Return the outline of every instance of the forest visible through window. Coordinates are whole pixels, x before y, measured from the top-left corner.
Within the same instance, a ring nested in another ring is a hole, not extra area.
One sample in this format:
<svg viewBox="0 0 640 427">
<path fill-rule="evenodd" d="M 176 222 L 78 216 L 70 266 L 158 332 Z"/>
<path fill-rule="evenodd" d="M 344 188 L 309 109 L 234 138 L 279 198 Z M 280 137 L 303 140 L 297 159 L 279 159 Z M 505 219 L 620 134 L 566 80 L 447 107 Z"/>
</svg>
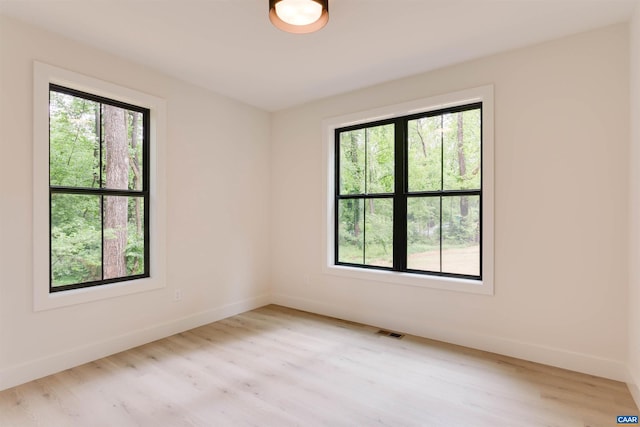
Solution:
<svg viewBox="0 0 640 427">
<path fill-rule="evenodd" d="M 91 286 L 149 276 L 148 253 L 149 228 L 148 135 L 149 110 L 51 84 L 49 94 L 49 161 L 50 205 L 50 291 L 56 291 Z"/>
<path fill-rule="evenodd" d="M 336 264 L 388 269 L 468 278 L 481 279 L 482 135 L 482 104 L 478 103 L 414 116 L 349 127 L 336 130 Z"/>
</svg>

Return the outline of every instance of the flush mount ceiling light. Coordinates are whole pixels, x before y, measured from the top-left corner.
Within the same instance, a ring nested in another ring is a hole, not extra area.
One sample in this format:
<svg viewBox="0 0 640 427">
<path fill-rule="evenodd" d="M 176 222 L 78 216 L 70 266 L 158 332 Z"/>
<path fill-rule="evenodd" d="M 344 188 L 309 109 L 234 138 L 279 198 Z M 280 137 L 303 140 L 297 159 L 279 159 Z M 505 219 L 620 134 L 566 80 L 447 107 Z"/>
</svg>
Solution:
<svg viewBox="0 0 640 427">
<path fill-rule="evenodd" d="M 329 19 L 328 10 L 328 0 L 269 0 L 269 16 L 273 25 L 279 29 L 287 32 L 300 34 L 313 32 L 319 30 L 325 26 Z"/>
</svg>

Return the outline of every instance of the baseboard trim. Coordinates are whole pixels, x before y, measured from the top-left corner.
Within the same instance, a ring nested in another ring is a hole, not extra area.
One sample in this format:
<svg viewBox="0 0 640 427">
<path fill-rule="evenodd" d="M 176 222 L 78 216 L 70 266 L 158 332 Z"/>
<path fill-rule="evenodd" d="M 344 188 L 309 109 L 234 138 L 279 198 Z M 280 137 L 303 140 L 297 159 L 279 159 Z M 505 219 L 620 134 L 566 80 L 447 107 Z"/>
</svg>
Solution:
<svg viewBox="0 0 640 427">
<path fill-rule="evenodd" d="M 0 371 L 0 391 L 9 388 L 89 362 L 135 347 L 207 324 L 266 305 L 270 304 L 270 295 L 266 294 L 224 305 L 213 309 L 197 313 L 146 328 L 137 330 L 115 337 L 81 346 L 53 355 L 15 365 Z"/>
<path fill-rule="evenodd" d="M 496 336 L 471 333 L 461 330 L 423 325 L 415 325 L 411 319 L 394 316 L 386 316 L 378 312 L 374 313 L 356 312 L 350 307 L 335 305 L 299 297 L 281 294 L 273 294 L 271 300 L 275 304 L 369 325 L 411 334 L 449 343 L 504 355 L 600 377 L 626 382 L 629 378 L 627 368 L 623 362 L 541 345 L 512 340 Z"/>
</svg>

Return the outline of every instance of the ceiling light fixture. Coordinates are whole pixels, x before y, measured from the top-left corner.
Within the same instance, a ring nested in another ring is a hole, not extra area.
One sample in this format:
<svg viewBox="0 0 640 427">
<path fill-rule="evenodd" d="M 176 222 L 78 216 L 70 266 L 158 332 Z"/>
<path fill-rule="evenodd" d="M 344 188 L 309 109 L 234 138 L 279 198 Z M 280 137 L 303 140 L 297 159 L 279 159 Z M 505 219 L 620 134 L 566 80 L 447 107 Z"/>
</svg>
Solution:
<svg viewBox="0 0 640 427">
<path fill-rule="evenodd" d="M 269 0 L 269 16 L 271 21 L 274 26 L 281 30 L 292 33 L 301 34 L 314 32 L 323 28 L 329 20 L 328 9 L 328 0 Z"/>
</svg>

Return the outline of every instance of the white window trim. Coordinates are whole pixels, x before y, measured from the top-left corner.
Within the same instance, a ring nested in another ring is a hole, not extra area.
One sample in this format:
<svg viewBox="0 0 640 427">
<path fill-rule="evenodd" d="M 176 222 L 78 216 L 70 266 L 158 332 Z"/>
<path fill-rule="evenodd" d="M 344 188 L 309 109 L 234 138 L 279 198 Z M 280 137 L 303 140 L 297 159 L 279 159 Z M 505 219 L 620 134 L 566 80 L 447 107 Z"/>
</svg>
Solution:
<svg viewBox="0 0 640 427">
<path fill-rule="evenodd" d="M 46 310 L 163 288 L 166 282 L 166 221 L 164 167 L 166 141 L 166 100 L 91 77 L 39 62 L 34 62 L 33 183 L 33 253 L 34 311 Z M 49 204 L 49 86 L 50 82 L 66 87 L 150 109 L 150 277 L 99 286 L 49 293 L 49 247 L 50 243 Z"/>
<path fill-rule="evenodd" d="M 494 295 L 494 115 L 493 84 L 447 94 L 425 98 L 396 105 L 330 118 L 323 121 L 323 210 L 325 214 L 323 220 L 323 252 L 322 271 L 326 274 L 371 281 L 489 295 Z M 483 116 L 482 127 L 483 137 L 482 188 L 483 194 L 482 235 L 482 281 L 474 280 L 359 268 L 355 267 L 335 265 L 334 260 L 335 168 L 335 129 L 343 127 L 473 103 L 483 102 Z"/>
</svg>

